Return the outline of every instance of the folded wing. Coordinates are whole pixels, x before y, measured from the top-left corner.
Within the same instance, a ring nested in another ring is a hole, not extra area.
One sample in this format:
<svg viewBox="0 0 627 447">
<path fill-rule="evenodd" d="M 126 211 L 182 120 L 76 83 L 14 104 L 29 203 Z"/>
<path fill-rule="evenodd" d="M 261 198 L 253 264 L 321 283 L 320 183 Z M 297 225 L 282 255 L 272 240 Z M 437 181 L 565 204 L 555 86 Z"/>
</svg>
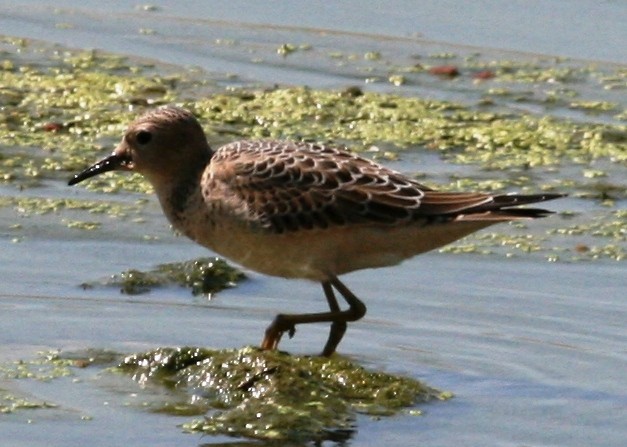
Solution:
<svg viewBox="0 0 627 447">
<path fill-rule="evenodd" d="M 270 141 L 239 141 L 219 148 L 211 160 L 213 180 L 221 181 L 246 204 L 248 215 L 263 226 L 279 233 L 303 229 L 326 228 L 337 225 L 356 224 L 393 226 L 417 222 L 427 223 L 451 220 L 470 220 L 503 221 L 515 219 L 541 217 L 551 212 L 539 209 L 511 208 L 521 205 L 557 198 L 558 194 L 530 195 L 493 195 L 477 193 L 461 193 L 437 192 L 394 171 L 341 149 L 313 144 Z"/>
</svg>

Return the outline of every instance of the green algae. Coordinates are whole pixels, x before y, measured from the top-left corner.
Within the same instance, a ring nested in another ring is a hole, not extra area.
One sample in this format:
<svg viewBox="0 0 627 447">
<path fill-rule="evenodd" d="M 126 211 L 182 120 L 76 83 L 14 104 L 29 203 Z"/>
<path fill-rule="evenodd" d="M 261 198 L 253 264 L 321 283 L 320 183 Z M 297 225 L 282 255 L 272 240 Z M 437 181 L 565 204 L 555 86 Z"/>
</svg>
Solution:
<svg viewBox="0 0 627 447">
<path fill-rule="evenodd" d="M 306 51 L 311 49 L 311 46 L 307 44 L 295 45 L 290 43 L 286 43 L 279 46 L 276 51 L 278 54 L 284 57 L 288 56 L 288 55 L 297 51 Z"/>
<path fill-rule="evenodd" d="M 75 199 L 42 197 L 0 196 L 0 208 L 9 208 L 17 215 L 21 217 L 25 217 L 49 215 L 66 215 L 70 212 L 75 212 L 88 213 L 94 215 L 105 215 L 110 218 L 125 219 L 138 214 L 143 208 L 145 202 L 139 201 L 132 204 L 107 201 L 102 201 Z M 62 219 L 63 223 L 69 228 L 88 230 L 94 230 L 100 228 L 103 223 L 90 221 L 80 220 Z"/>
<path fill-rule="evenodd" d="M 78 369 L 82 369 L 93 365 L 108 366 L 119 360 L 120 355 L 109 351 L 89 349 L 71 353 L 64 353 L 54 350 L 42 352 L 38 352 L 36 356 L 32 358 L 0 363 L 0 379 L 9 381 L 14 380 L 47 382 L 53 382 L 65 379 L 72 384 L 80 382 L 76 373 Z M 29 413 L 35 410 L 48 410 L 63 409 L 59 404 L 19 392 L 0 389 L 0 414 L 19 414 Z M 81 415 L 80 419 L 85 421 L 91 420 L 91 416 Z M 34 422 L 32 419 L 28 419 L 28 423 Z"/>
<path fill-rule="evenodd" d="M 86 231 L 91 231 L 96 230 L 100 228 L 102 224 L 99 222 L 80 221 L 73 220 L 69 221 L 65 221 L 68 228 L 81 230 Z"/>
<path fill-rule="evenodd" d="M 74 366 L 74 361 L 70 359 L 66 359 L 61 357 L 58 351 L 49 351 L 47 352 L 39 352 L 36 358 L 28 360 L 20 360 L 6 364 L 0 364 L 0 377 L 7 379 L 32 379 L 46 382 L 63 377 L 72 376 L 71 366 Z"/>
<path fill-rule="evenodd" d="M 94 51 L 73 53 L 65 51 L 53 54 L 53 66 L 46 69 L 12 62 L 14 68 L 1 71 L 0 91 L 13 92 L 16 106 L 4 119 L 5 141 L 14 146 L 40 147 L 45 151 L 57 151 L 66 156 L 54 163 L 51 156 L 40 170 L 32 170 L 24 176 L 75 169 L 82 163 L 71 155 L 86 153 L 85 148 L 94 147 L 94 140 L 117 139 L 136 113 L 133 109 L 182 100 L 211 126 L 228 126 L 244 137 L 323 139 L 351 142 L 356 149 L 366 148 L 373 144 L 390 143 L 400 148 L 420 146 L 441 151 L 457 163 L 471 163 L 498 169 L 507 169 L 513 165 L 528 166 L 556 165 L 565 159 L 576 162 L 586 162 L 599 157 L 608 157 L 625 163 L 625 142 L 604 141 L 603 133 L 617 129 L 624 133 L 624 127 L 589 123 L 574 123 L 554 118 L 482 112 L 455 103 L 368 92 L 357 97 L 351 97 L 332 91 L 317 91 L 301 87 L 227 93 L 218 92 L 189 104 L 182 97 L 186 88 L 203 85 L 184 74 L 168 76 L 146 74 L 148 68 L 129 63 L 126 59 Z M 520 72 L 520 67 L 503 62 L 495 67 L 504 72 Z M 608 103 L 579 101 L 571 104 L 587 108 Z M 46 132 L 46 124 L 59 122 L 59 132 Z M 400 85 L 402 76 L 392 74 L 390 82 Z M 84 148 L 80 151 L 75 145 L 82 140 Z M 120 187 L 124 190 L 131 188 L 129 184 Z M 552 73 L 549 78 L 562 78 Z"/>
<path fill-rule="evenodd" d="M 354 64 L 357 71 L 368 67 L 369 76 L 398 85 L 399 94 L 370 92 L 356 86 L 338 90 L 316 90 L 305 87 L 222 88 L 200 71 L 157 67 L 152 63 L 94 51 L 73 51 L 56 47 L 41 48 L 24 39 L 0 39 L 0 141 L 0 182 L 23 189 L 41 187 L 49 180 L 63 180 L 108 153 L 119 140 L 129 122 L 145 109 L 167 103 L 177 103 L 195 111 L 213 142 L 243 138 L 281 138 L 333 142 L 382 160 L 402 159 L 404 149 L 417 154 L 436 154 L 445 164 L 470 166 L 468 175 L 450 175 L 447 182 L 431 186 L 441 189 L 475 189 L 497 192 L 522 191 L 559 191 L 612 208 L 620 207 L 625 197 L 624 169 L 627 164 L 627 126 L 607 121 L 575 120 L 551 115 L 559 109 L 614 115 L 618 121 L 624 113 L 624 102 L 590 94 L 591 89 L 625 84 L 625 69 L 600 69 L 553 58 L 530 60 L 487 60 L 477 54 L 464 58 L 457 54 L 434 53 L 409 66 L 391 66 L 386 55 L 377 50 L 354 55 L 340 55 L 343 64 Z M 419 98 L 399 91 L 432 76 L 425 68 L 443 61 L 460 70 L 455 83 L 469 83 L 483 95 L 476 105 Z M 95 192 L 151 194 L 153 189 L 141 176 L 107 173 L 86 183 L 84 187 Z M 12 198 L 10 205 L 28 215 L 38 215 L 51 206 L 63 213 L 69 204 L 51 204 L 42 199 L 22 199 Z M 506 106 L 514 101 L 545 105 L 551 116 L 533 115 Z M 65 220 L 70 229 L 98 229 L 98 222 L 83 218 Z M 315 50 L 310 47 L 285 44 L 286 53 Z M 481 71 L 488 71 L 491 77 L 478 83 L 471 76 Z M 112 203 L 110 213 L 124 216 L 130 213 Z M 476 172 L 490 173 L 490 178 L 473 178 Z M 625 244 L 616 239 L 602 246 Z M 482 252 L 497 253 L 501 251 L 478 248 Z M 574 176 L 571 167 L 581 168 Z M 108 205 L 99 204 L 91 212 Z M 510 246 L 519 243 L 513 237 Z"/>
<path fill-rule="evenodd" d="M 570 105 L 571 108 L 576 109 L 582 109 L 592 113 L 593 112 L 599 113 L 611 111 L 614 111 L 618 109 L 618 104 L 606 101 L 573 101 Z"/>
<path fill-rule="evenodd" d="M 0 138 L 5 146 L 12 148 L 11 153 L 0 158 L 0 179 L 13 182 L 35 177 L 58 178 L 60 173 L 78 169 L 84 165 L 86 155 L 102 148 L 101 143 L 114 135 L 117 140 L 133 114 L 133 107 L 163 104 L 174 100 L 173 86 L 178 82 L 175 77 L 149 75 L 152 68 L 149 64 L 129 64 L 127 59 L 94 51 L 71 51 L 55 48 L 28 50 L 30 45 L 27 41 L 14 42 L 5 38 L 0 41 L 1 46 L 14 50 L 5 54 L 11 64 L 4 63 L 0 75 L 0 106 L 5 106 L 0 113 Z M 35 166 L 24 166 L 23 160 L 29 160 Z M 10 48 L 12 43 L 19 48 Z"/>
<path fill-rule="evenodd" d="M 563 227 L 555 228 L 548 230 L 548 234 L 561 236 L 565 239 L 574 239 L 566 247 L 561 250 L 561 255 L 567 259 L 577 261 L 577 260 L 586 261 L 602 259 L 608 259 L 619 261 L 627 259 L 627 210 L 617 210 L 594 216 L 584 222 L 579 222 Z"/>
<path fill-rule="evenodd" d="M 551 262 L 559 261 L 568 262 L 601 260 L 622 261 L 627 258 L 627 210 L 613 210 L 605 212 L 598 212 L 588 215 L 566 213 L 559 222 L 540 234 L 529 234 L 526 225 L 510 225 L 507 234 L 495 232 L 483 232 L 474 234 L 438 250 L 443 253 L 486 255 L 502 254 L 507 257 L 526 256 L 537 256 Z M 564 222 L 576 221 L 565 225 Z"/>
<path fill-rule="evenodd" d="M 0 364 L 0 377 L 7 379 L 50 381 L 71 378 L 70 385 L 79 382 L 85 368 L 98 368 L 97 380 L 107 380 L 106 375 L 130 377 L 142 387 L 130 394 L 141 396 L 144 391 L 151 396 L 139 404 L 139 410 L 192 418 L 181 426 L 184 431 L 252 439 L 285 444 L 348 440 L 357 429 L 360 414 L 374 419 L 399 415 L 414 416 L 422 414 L 418 404 L 434 400 L 446 400 L 452 397 L 451 393 L 438 391 L 415 379 L 369 370 L 339 356 L 329 358 L 294 356 L 279 351 L 264 351 L 251 347 L 239 349 L 215 350 L 193 347 L 164 348 L 129 355 L 122 359 L 120 354 L 108 351 L 90 349 L 76 352 L 61 353 L 57 351 L 39 353 L 36 358 Z M 28 396 L 21 396 L 0 388 L 0 414 L 60 408 L 56 403 Z M 166 392 L 153 397 L 155 388 L 163 388 Z M 89 420 L 90 416 L 81 416 L 81 420 Z"/>
<path fill-rule="evenodd" d="M 5 391 L 0 388 L 0 414 L 6 414 L 13 413 L 24 410 L 35 410 L 57 408 L 57 405 L 49 402 L 22 397 Z"/>
<path fill-rule="evenodd" d="M 225 260 L 215 257 L 213 258 L 201 258 L 184 262 L 160 264 L 154 269 L 146 272 L 132 269 L 113 276 L 106 281 L 104 285 L 119 287 L 122 293 L 133 295 L 146 293 L 155 288 L 176 285 L 190 289 L 193 295 L 204 295 L 209 296 L 226 288 L 234 287 L 237 283 L 245 279 L 244 273 L 228 264 Z M 83 283 L 82 288 L 93 288 L 98 283 Z"/>
<path fill-rule="evenodd" d="M 356 429 L 356 415 L 391 416 L 408 410 L 418 403 L 436 399 L 448 399 L 450 395 L 433 389 L 414 379 L 378 372 L 373 372 L 342 358 L 299 357 L 280 352 L 246 348 L 235 350 L 213 350 L 186 347 L 182 348 L 164 348 L 129 356 L 116 368 L 143 385 L 156 384 L 185 393 L 181 401 L 152 409 L 156 411 L 177 414 L 208 414 L 204 419 L 198 419 L 183 425 L 185 430 L 210 434 L 279 442 L 321 442 L 325 440 L 345 441 Z"/>
<path fill-rule="evenodd" d="M 331 91 L 316 91 L 301 87 L 277 90 L 247 93 L 243 102 L 240 95 L 217 95 L 188 105 L 206 121 L 224 123 L 241 128 L 240 136 L 255 138 L 286 138 L 319 139 L 322 134 L 328 139 L 352 143 L 351 147 L 358 150 L 377 144 L 392 144 L 400 148 L 416 146 L 438 151 L 449 161 L 466 164 L 479 164 L 482 168 L 504 170 L 517 166 L 524 167 L 556 166 L 563 162 L 588 163 L 599 158 L 608 158 L 622 164 L 627 163 L 627 144 L 623 141 L 608 141 L 607 133 L 625 133 L 626 127 L 587 123 L 574 123 L 551 117 L 516 116 L 471 110 L 459 104 L 367 92 L 354 98 Z"/>
</svg>

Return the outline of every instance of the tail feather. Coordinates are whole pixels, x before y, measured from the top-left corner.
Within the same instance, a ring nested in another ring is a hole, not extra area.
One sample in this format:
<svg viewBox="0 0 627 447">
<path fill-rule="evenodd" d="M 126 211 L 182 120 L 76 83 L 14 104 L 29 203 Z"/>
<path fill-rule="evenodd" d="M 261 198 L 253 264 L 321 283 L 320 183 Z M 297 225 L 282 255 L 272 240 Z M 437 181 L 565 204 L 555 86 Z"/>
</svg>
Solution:
<svg viewBox="0 0 627 447">
<path fill-rule="evenodd" d="M 541 218 L 553 213 L 552 211 L 536 208 L 518 208 L 519 206 L 556 199 L 566 195 L 553 193 L 524 195 L 516 194 L 488 195 L 490 194 L 454 193 L 428 191 L 423 198 L 420 208 L 421 215 L 442 215 L 457 216 L 456 220 L 473 221 L 503 221 L 530 218 Z"/>
<path fill-rule="evenodd" d="M 531 214 L 527 217 L 544 217 L 542 216 L 533 216 L 536 214 L 551 214 L 551 211 L 536 209 L 517 208 L 519 206 L 556 199 L 565 196 L 564 194 L 539 194 L 529 195 L 510 194 L 506 195 L 491 196 L 492 200 L 483 204 L 467 209 L 465 213 L 480 213 L 486 211 L 505 211 L 509 213 Z"/>
<path fill-rule="evenodd" d="M 457 221 L 488 221 L 501 222 L 514 220 L 542 218 L 555 212 L 549 210 L 536 208 L 514 208 L 512 209 L 506 209 L 476 213 L 462 214 L 457 215 L 455 219 Z"/>
</svg>

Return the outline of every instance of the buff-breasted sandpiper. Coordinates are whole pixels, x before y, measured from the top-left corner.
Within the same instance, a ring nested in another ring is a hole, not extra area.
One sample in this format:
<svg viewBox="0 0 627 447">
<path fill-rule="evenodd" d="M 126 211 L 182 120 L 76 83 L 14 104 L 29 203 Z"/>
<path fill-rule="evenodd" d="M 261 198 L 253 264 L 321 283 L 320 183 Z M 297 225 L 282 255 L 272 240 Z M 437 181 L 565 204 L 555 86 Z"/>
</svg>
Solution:
<svg viewBox="0 0 627 447">
<path fill-rule="evenodd" d="M 261 347 L 275 350 L 284 331 L 292 336 L 298 323 L 331 322 L 330 333 L 322 355 L 332 355 L 350 323 L 365 316 L 366 307 L 337 277 L 342 274 L 361 269 L 389 266 L 424 252 L 438 248 L 476 231 L 497 223 L 542 217 L 551 211 L 518 206 L 558 198 L 561 194 L 540 194 L 534 195 L 437 192 L 395 171 L 341 148 L 302 142 L 245 140 L 234 142 L 212 150 L 198 121 L 189 111 L 166 105 L 141 116 L 129 126 L 121 142 L 112 154 L 72 178 L 70 186 L 106 171 L 121 170 L 140 172 L 152 184 L 165 214 L 174 228 L 198 243 L 248 268 L 265 274 L 287 278 L 303 278 L 320 282 L 329 305 L 328 312 L 301 314 L 279 314 L 267 329 Z M 348 302 L 348 309 L 342 310 L 337 302 L 334 289 Z"/>
</svg>

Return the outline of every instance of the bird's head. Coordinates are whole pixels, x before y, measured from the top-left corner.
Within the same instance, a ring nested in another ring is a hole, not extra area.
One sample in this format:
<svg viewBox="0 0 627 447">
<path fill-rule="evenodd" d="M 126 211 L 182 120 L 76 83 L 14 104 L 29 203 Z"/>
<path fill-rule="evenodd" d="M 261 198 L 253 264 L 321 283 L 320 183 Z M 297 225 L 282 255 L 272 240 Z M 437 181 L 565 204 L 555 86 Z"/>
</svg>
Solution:
<svg viewBox="0 0 627 447">
<path fill-rule="evenodd" d="M 69 185 L 73 185 L 94 176 L 113 170 L 132 171 L 141 173 L 156 186 L 161 182 L 166 182 L 178 175 L 185 175 L 186 167 L 195 166 L 207 161 L 211 153 L 203 130 L 196 118 L 189 112 L 181 108 L 172 106 L 166 106 L 154 110 L 140 117 L 130 125 L 121 141 L 111 154 L 83 171 L 77 174 L 69 181 Z"/>
</svg>

